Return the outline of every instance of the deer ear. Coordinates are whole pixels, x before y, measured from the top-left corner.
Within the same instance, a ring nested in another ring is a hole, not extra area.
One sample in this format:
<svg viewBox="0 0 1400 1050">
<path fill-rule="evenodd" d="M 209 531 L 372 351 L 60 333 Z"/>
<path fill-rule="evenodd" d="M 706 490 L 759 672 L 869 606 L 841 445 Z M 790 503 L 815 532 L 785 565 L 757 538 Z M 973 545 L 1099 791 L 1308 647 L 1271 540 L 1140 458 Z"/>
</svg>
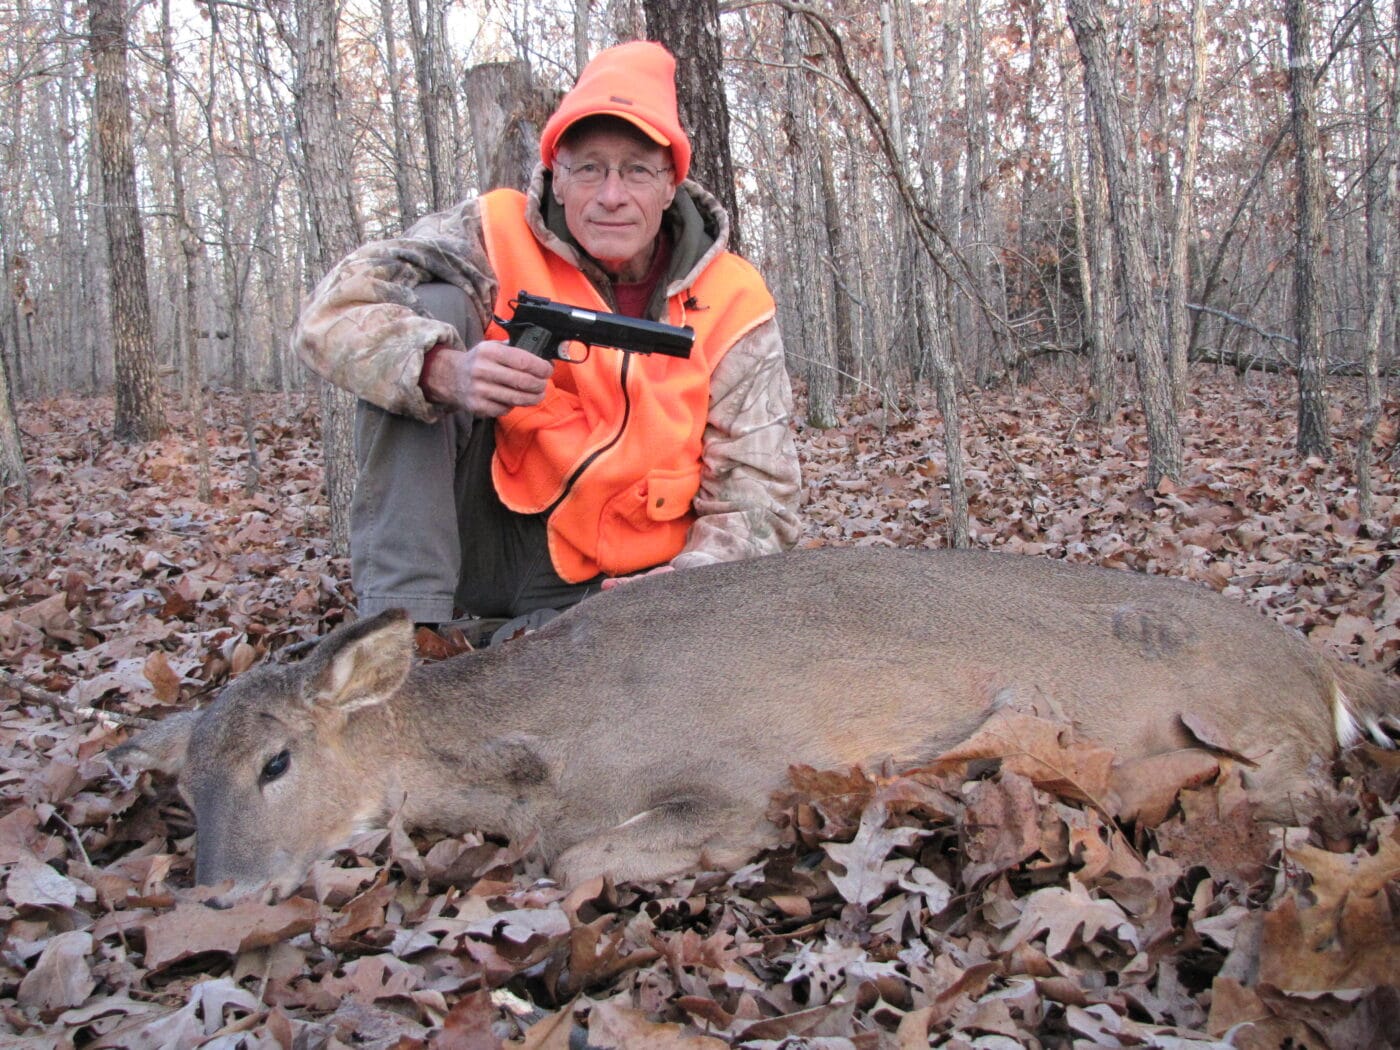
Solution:
<svg viewBox="0 0 1400 1050">
<path fill-rule="evenodd" d="M 203 711 L 186 711 L 168 717 L 107 753 L 108 760 L 141 769 L 155 770 L 170 775 L 178 775 L 186 763 L 189 741 L 195 725 L 201 716 Z"/>
<path fill-rule="evenodd" d="M 338 629 L 321 642 L 308 660 L 308 677 L 302 694 L 310 705 L 335 710 L 347 715 L 358 709 L 387 702 L 408 675 L 413 659 L 413 627 L 403 610 L 389 610 L 372 618 Z"/>
</svg>

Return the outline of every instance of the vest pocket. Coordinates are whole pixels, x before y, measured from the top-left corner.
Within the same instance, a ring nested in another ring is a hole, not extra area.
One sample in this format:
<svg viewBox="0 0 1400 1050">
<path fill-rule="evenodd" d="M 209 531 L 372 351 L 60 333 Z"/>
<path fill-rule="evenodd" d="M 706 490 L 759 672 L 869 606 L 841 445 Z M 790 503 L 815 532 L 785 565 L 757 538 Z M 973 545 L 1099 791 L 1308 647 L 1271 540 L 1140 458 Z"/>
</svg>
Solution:
<svg viewBox="0 0 1400 1050">
<path fill-rule="evenodd" d="M 617 493 L 604 505 L 599 521 L 598 560 L 604 571 L 614 574 L 635 571 L 667 561 L 681 551 L 690 520 L 693 500 L 699 488 L 702 468 L 698 464 L 684 468 L 652 470 L 642 479 Z"/>
<path fill-rule="evenodd" d="M 673 470 L 653 470 L 648 474 L 644 484 L 645 514 L 649 520 L 659 522 L 672 521 L 689 513 L 692 508 L 692 502 L 699 488 L 701 473 L 700 465 Z"/>
</svg>

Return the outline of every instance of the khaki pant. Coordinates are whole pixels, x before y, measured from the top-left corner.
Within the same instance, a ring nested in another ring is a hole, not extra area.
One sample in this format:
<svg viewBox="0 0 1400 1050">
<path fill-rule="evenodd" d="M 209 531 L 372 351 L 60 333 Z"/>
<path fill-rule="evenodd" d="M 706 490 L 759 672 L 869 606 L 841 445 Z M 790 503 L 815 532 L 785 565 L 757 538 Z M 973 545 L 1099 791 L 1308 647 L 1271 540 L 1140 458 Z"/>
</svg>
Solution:
<svg viewBox="0 0 1400 1050">
<path fill-rule="evenodd" d="M 352 580 L 361 618 L 389 608 L 405 608 L 416 623 L 443 623 L 461 614 L 514 618 L 539 608 L 565 608 L 596 590 L 601 578 L 581 584 L 568 584 L 557 575 L 549 558 L 543 516 L 516 514 L 502 505 L 491 482 L 490 467 L 494 444 L 494 421 L 456 412 L 431 425 L 360 401 L 357 408 L 355 443 L 358 481 L 351 509 Z M 461 290 L 444 283 L 420 285 L 417 291 L 429 315 L 456 325 L 468 347 L 481 339 L 479 327 Z"/>
</svg>

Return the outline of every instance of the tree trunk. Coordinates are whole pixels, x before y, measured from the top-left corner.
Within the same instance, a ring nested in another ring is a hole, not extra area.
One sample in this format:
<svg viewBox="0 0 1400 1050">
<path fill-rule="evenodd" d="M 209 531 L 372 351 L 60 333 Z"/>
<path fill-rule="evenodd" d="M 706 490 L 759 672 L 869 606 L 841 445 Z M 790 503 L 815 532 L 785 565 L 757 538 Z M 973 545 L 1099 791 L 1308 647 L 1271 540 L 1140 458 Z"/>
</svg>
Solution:
<svg viewBox="0 0 1400 1050">
<path fill-rule="evenodd" d="M 1117 360 L 1117 330 L 1115 305 L 1118 295 L 1112 264 L 1113 247 L 1106 173 L 1101 140 L 1086 120 L 1089 162 L 1086 225 L 1089 232 L 1090 267 L 1094 288 L 1089 321 L 1092 381 L 1095 394 L 1091 412 L 1092 418 L 1101 424 L 1110 423 L 1116 414 L 1120 398 L 1120 378 Z"/>
<path fill-rule="evenodd" d="M 430 210 L 439 212 L 455 203 L 460 193 L 455 154 L 454 93 L 450 75 L 446 68 L 444 35 L 445 13 L 440 0 L 408 0 L 411 40 L 419 92 L 419 101 L 429 178 Z"/>
<path fill-rule="evenodd" d="M 12 486 L 19 486 L 22 498 L 27 499 L 30 492 L 29 480 L 23 456 L 20 433 L 17 422 L 12 391 L 3 352 L 0 352 L 0 489 Z"/>
<path fill-rule="evenodd" d="M 1373 0 L 1366 0 L 1362 28 L 1363 97 L 1369 118 L 1366 122 L 1366 154 L 1371 160 L 1366 169 L 1365 202 L 1367 244 L 1362 354 L 1365 383 L 1365 409 L 1358 436 L 1356 466 L 1360 520 L 1369 522 L 1374 516 L 1372 469 L 1373 445 L 1382 414 L 1382 397 L 1379 373 L 1380 347 L 1387 303 L 1382 283 L 1393 254 L 1395 231 L 1390 215 L 1400 149 L 1400 68 L 1391 72 L 1389 92 L 1384 89 L 1385 48 Z M 1400 42 L 1400 0 L 1395 0 L 1391 52 Z"/>
<path fill-rule="evenodd" d="M 589 28 L 590 0 L 575 0 L 574 9 L 574 55 L 575 69 L 581 71 L 587 63 L 590 57 L 589 38 Z"/>
<path fill-rule="evenodd" d="M 107 232 L 111 322 L 115 362 L 115 410 L 114 437 L 122 442 L 152 441 L 164 431 L 166 423 L 159 381 L 147 285 L 145 248 L 137 195 L 126 62 L 126 13 L 124 0 L 93 0 L 89 6 L 90 43 L 94 80 L 93 112 Z"/>
<path fill-rule="evenodd" d="M 303 148 L 305 189 L 310 215 L 317 272 L 324 273 L 363 240 L 361 221 L 351 187 L 351 164 L 339 111 L 338 36 L 338 5 L 336 0 L 297 0 L 297 123 Z M 354 486 L 353 425 L 355 398 L 339 388 L 322 382 L 323 434 L 327 494 L 330 510 L 332 545 L 338 554 L 348 550 L 349 508 Z"/>
<path fill-rule="evenodd" d="M 524 60 L 481 64 L 468 70 L 465 77 L 465 94 L 479 186 L 483 191 L 500 187 L 525 190 L 539 158 L 539 140 L 541 130 L 558 101 L 557 93 L 536 84 L 528 64 Z"/>
<path fill-rule="evenodd" d="M 984 297 L 991 298 L 989 255 L 992 249 L 987 222 L 990 140 L 987 91 L 984 64 L 984 40 L 980 0 L 966 0 L 963 24 L 966 43 L 964 82 L 966 99 L 964 129 L 966 140 L 962 240 L 972 245 L 968 260 L 971 280 Z M 966 331 L 961 332 L 961 356 L 964 363 L 971 362 L 974 376 L 979 384 L 993 372 L 991 340 L 982 320 L 974 314 Z"/>
<path fill-rule="evenodd" d="M 413 199 L 411 179 L 411 151 L 409 145 L 409 132 L 403 100 L 397 51 L 397 38 L 394 25 L 395 7 L 393 0 L 380 0 L 380 11 L 384 34 L 385 69 L 387 75 L 392 128 L 393 172 L 400 221 L 406 229 L 417 217 Z"/>
<path fill-rule="evenodd" d="M 1298 382 L 1297 449 L 1300 456 L 1331 457 L 1323 374 L 1325 357 L 1322 288 L 1319 270 L 1325 232 L 1325 212 L 1323 198 L 1324 173 L 1316 113 L 1315 78 L 1317 71 L 1312 53 L 1310 0 L 1287 0 L 1286 11 L 1289 60 L 1289 76 L 1295 155 L 1298 221 L 1294 277 L 1294 304 L 1298 345 Z"/>
<path fill-rule="evenodd" d="M 1103 150 L 1111 216 L 1129 328 L 1136 342 L 1136 365 L 1149 445 L 1147 485 L 1154 488 L 1163 478 L 1179 479 L 1183 469 L 1182 439 L 1167 377 L 1161 312 L 1154 301 L 1139 193 L 1128 162 L 1130 154 L 1114 88 L 1115 80 L 1109 57 L 1102 0 L 1068 0 L 1068 18 L 1083 60 L 1085 88 Z"/>
<path fill-rule="evenodd" d="M 783 120 L 786 141 L 792 212 L 790 251 L 792 258 L 805 261 L 809 267 L 794 276 L 796 323 L 788 333 L 797 336 L 806 384 L 808 425 L 819 429 L 836 425 L 834 358 L 831 349 L 824 294 L 825 276 L 813 267 L 821 255 L 816 232 L 826 213 L 817 203 L 820 191 L 816 184 L 813 154 L 809 87 L 800 56 L 807 53 L 806 22 L 789 14 L 784 36 L 786 105 Z"/>
<path fill-rule="evenodd" d="M 1067 47 L 1059 47 L 1065 146 L 1065 167 L 1069 174 L 1077 256 L 1077 273 L 1080 283 L 1081 341 L 1090 356 L 1089 412 L 1096 423 L 1106 424 L 1113 418 L 1117 403 L 1117 372 L 1108 322 L 1108 304 L 1114 293 L 1109 259 L 1112 249 L 1106 218 L 1107 204 L 1100 143 L 1091 126 L 1081 141 L 1080 127 L 1087 124 L 1088 109 L 1076 103 L 1077 64 Z M 1081 165 L 1087 142 L 1087 165 Z M 1057 36 L 1064 27 L 1056 24 Z"/>
<path fill-rule="evenodd" d="M 169 155 L 173 213 L 183 257 L 183 321 L 175 344 L 183 346 L 184 398 L 192 423 L 198 475 L 198 498 L 207 504 L 212 498 L 211 470 L 197 320 L 198 287 L 197 280 L 201 249 L 200 239 L 190 219 L 187 206 L 181 143 L 176 117 L 175 63 L 169 0 L 161 0 L 161 42 L 165 95 L 163 121 Z"/>
<path fill-rule="evenodd" d="M 718 0 L 643 0 L 648 36 L 666 46 L 677 57 L 677 88 L 680 117 L 694 147 L 690 176 L 719 198 L 731 219 L 730 248 L 741 251 L 740 222 L 730 148 L 729 110 L 724 85 Z"/>
<path fill-rule="evenodd" d="M 1170 262 L 1167 303 L 1169 370 L 1174 410 L 1180 412 L 1186 407 L 1187 373 L 1192 325 L 1187 304 L 1189 291 L 1190 235 L 1202 112 L 1202 95 L 1207 60 L 1205 29 L 1206 17 L 1204 0 L 1192 0 L 1190 19 L 1191 35 L 1190 70 L 1184 109 L 1183 158 L 1175 199 L 1175 211 L 1169 258 Z"/>
<path fill-rule="evenodd" d="M 848 273 L 847 252 L 845 248 L 846 218 L 840 209 L 828 150 L 819 150 L 817 156 L 822 198 L 824 206 L 825 250 L 835 274 L 832 310 L 834 323 L 833 340 L 835 355 L 835 372 L 836 390 L 839 395 L 849 395 L 853 389 L 857 372 L 852 311 L 852 298 L 841 275 Z"/>
</svg>

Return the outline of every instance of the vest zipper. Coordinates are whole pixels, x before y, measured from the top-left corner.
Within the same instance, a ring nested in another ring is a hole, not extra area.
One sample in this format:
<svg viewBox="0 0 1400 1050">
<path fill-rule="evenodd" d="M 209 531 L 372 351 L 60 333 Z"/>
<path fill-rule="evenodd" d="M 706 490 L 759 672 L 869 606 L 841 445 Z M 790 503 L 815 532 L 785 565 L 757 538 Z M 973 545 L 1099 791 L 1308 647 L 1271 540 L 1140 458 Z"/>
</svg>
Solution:
<svg viewBox="0 0 1400 1050">
<path fill-rule="evenodd" d="M 543 512 L 543 517 L 547 520 L 569 495 L 573 487 L 583 472 L 609 450 L 617 445 L 625 432 L 630 416 L 631 400 L 627 382 L 633 354 L 618 350 L 622 357 L 622 366 L 620 372 L 621 391 L 624 403 L 624 413 L 618 429 L 609 441 L 589 454 L 568 476 L 559 495 Z"/>
</svg>

